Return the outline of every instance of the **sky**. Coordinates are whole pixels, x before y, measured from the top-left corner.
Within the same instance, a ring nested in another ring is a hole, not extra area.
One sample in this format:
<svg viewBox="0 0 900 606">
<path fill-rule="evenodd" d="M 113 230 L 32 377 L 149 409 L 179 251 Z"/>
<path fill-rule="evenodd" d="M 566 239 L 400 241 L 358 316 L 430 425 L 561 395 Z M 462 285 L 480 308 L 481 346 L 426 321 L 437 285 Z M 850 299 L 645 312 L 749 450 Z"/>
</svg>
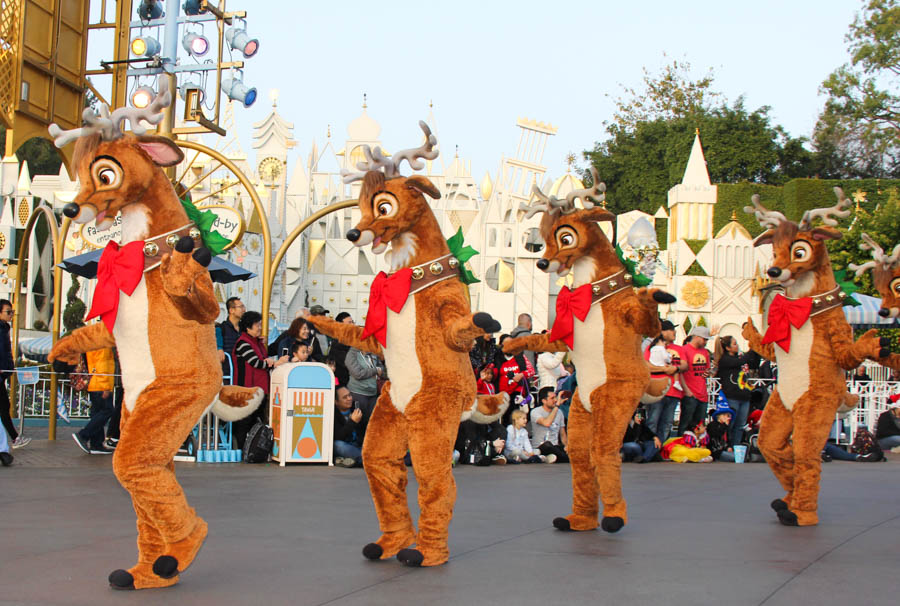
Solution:
<svg viewBox="0 0 900 606">
<path fill-rule="evenodd" d="M 604 122 L 611 119 L 622 86 L 639 87 L 645 67 L 654 73 L 673 59 L 689 62 L 698 78 L 711 67 L 716 75 L 713 87 L 731 101 L 742 95 L 749 110 L 768 104 L 773 123 L 783 125 L 792 136 L 809 136 L 825 100 L 818 90 L 826 75 L 848 60 L 845 34 L 862 2 L 855 0 L 658 1 L 628 2 L 556 0 L 407 2 L 228 0 L 228 9 L 248 11 L 248 32 L 260 40 L 260 53 L 246 62 L 244 82 L 258 88 L 259 98 L 253 107 L 235 109 L 238 136 L 249 153 L 252 124 L 262 120 L 271 109 L 269 90 L 279 89 L 278 112 L 293 125 L 297 148 L 305 160 L 314 138 L 321 150 L 329 124 L 337 147 L 342 147 L 347 125 L 361 113 L 363 94 L 367 94 L 368 114 L 382 125 L 381 139 L 388 151 L 419 144 L 418 120 L 427 117 L 431 101 L 444 160 L 449 159 L 458 145 L 460 157 L 471 162 L 473 175 L 479 182 L 486 171 L 495 177 L 502 156 L 514 156 L 518 137 L 517 118 L 528 117 L 553 124 L 559 131 L 548 143 L 543 161 L 552 177 L 565 173 L 567 154 L 580 154 L 605 137 Z"/>
</svg>

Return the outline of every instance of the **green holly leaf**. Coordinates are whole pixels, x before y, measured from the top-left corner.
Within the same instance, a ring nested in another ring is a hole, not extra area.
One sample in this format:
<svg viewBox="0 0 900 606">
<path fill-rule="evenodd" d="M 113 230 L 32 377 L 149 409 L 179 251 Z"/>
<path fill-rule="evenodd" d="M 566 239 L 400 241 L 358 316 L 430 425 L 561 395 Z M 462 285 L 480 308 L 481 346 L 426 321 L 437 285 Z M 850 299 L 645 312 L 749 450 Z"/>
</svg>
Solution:
<svg viewBox="0 0 900 606">
<path fill-rule="evenodd" d="M 190 200 L 182 199 L 181 203 L 188 216 L 189 220 L 195 224 L 201 232 L 201 239 L 204 246 L 210 250 L 213 255 L 220 255 L 231 242 L 219 233 L 214 231 L 212 227 L 217 217 L 212 211 L 208 210 L 201 211 Z"/>
<path fill-rule="evenodd" d="M 621 248 L 618 244 L 615 250 L 618 258 L 624 266 L 626 270 L 632 277 L 633 286 L 640 287 L 646 286 L 652 283 L 652 280 L 637 270 L 637 264 L 633 261 L 625 258 Z"/>
<path fill-rule="evenodd" d="M 457 232 L 446 241 L 452 255 L 459 261 L 460 278 L 466 285 L 480 282 L 468 268 L 464 264 L 479 252 L 470 246 L 464 244 L 464 238 L 461 226 Z"/>
<path fill-rule="evenodd" d="M 852 277 L 847 277 L 847 268 L 834 272 L 835 279 L 838 285 L 847 296 L 844 301 L 843 306 L 858 306 L 862 304 L 851 296 L 859 290 L 858 286 L 854 283 Z"/>
</svg>

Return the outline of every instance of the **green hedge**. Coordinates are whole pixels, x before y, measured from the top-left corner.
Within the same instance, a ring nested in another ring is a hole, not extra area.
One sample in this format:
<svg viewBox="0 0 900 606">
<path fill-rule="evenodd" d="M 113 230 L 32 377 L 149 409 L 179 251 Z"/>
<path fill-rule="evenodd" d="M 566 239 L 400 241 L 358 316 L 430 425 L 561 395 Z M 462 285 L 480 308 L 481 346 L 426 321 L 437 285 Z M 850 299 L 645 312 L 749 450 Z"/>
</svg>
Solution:
<svg viewBox="0 0 900 606">
<path fill-rule="evenodd" d="M 764 185 L 746 182 L 734 184 L 719 184 L 717 202 L 714 208 L 713 233 L 715 234 L 731 220 L 732 211 L 736 211 L 737 219 L 754 237 L 763 231 L 752 215 L 744 212 L 743 207 L 751 204 L 751 195 L 759 194 L 764 207 L 782 212 L 790 219 L 797 221 L 806 210 L 830 206 L 837 202 L 833 190 L 834 186 L 841 186 L 855 209 L 856 203 L 852 195 L 858 191 L 866 193 L 866 200 L 860 203 L 861 208 L 871 212 L 888 200 L 892 189 L 900 191 L 900 180 L 874 179 L 839 180 L 811 179 L 794 179 L 781 186 Z M 842 226 L 846 227 L 851 219 L 849 217 Z"/>
</svg>

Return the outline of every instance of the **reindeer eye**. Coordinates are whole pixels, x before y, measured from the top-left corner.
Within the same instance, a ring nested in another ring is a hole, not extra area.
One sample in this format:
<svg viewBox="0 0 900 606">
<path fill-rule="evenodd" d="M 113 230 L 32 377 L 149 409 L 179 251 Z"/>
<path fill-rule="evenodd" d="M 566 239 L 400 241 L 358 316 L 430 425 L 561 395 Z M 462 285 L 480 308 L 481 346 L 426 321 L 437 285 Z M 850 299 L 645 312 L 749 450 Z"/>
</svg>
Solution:
<svg viewBox="0 0 900 606">
<path fill-rule="evenodd" d="M 891 281 L 890 286 L 891 289 L 895 294 L 900 295 L 900 279 L 896 279 Z"/>
<path fill-rule="evenodd" d="M 122 170 L 117 164 L 106 158 L 100 158 L 92 165 L 92 172 L 98 189 L 111 189 L 119 187 L 122 181 Z"/>
<path fill-rule="evenodd" d="M 792 261 L 803 261 L 809 259 L 812 253 L 810 245 L 805 242 L 795 242 L 792 247 L 791 254 Z"/>
<path fill-rule="evenodd" d="M 374 213 L 380 217 L 388 217 L 394 215 L 398 208 L 398 204 L 396 198 L 391 194 L 387 192 L 379 192 L 374 196 L 372 201 Z"/>
<path fill-rule="evenodd" d="M 556 234 L 557 241 L 560 248 L 571 248 L 576 246 L 578 238 L 576 233 L 569 227 L 563 227 L 558 230 Z"/>
</svg>

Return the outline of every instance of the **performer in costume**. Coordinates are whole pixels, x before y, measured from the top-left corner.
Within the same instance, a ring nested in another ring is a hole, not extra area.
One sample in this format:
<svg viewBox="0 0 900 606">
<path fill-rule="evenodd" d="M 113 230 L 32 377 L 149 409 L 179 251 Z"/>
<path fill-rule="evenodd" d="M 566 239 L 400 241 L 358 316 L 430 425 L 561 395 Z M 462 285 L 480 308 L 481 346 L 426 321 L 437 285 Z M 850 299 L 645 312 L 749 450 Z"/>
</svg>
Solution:
<svg viewBox="0 0 900 606">
<path fill-rule="evenodd" d="M 79 224 L 95 220 L 98 231 L 110 228 L 119 212 L 122 216 L 122 243 L 110 242 L 101 256 L 91 309 L 87 319 L 100 316 L 101 321 L 79 329 L 55 343 L 48 358 L 74 364 L 83 352 L 112 347 L 118 348 L 124 392 L 120 439 L 112 461 L 115 474 L 132 499 L 137 518 L 138 563 L 130 568 L 112 571 L 108 583 L 117 590 L 173 586 L 197 554 L 207 535 L 207 525 L 188 504 L 174 473 L 173 456 L 202 414 L 210 407 L 224 421 L 238 420 L 252 413 L 263 399 L 262 390 L 224 386 L 217 356 L 213 323 L 219 312 L 209 273 L 210 251 L 200 244 L 201 231 L 193 225 L 161 167 L 180 163 L 184 155 L 170 139 L 146 135 L 140 121 L 158 125 L 163 116 L 161 110 L 171 102 L 171 93 L 165 90 L 146 109 L 120 108 L 109 114 L 105 105 L 99 115 L 89 108 L 84 110 L 85 127 L 63 132 L 54 124 L 49 128 L 58 148 L 76 140 L 74 163 L 82 187 L 74 200 L 62 212 Z M 134 136 L 122 133 L 125 120 L 130 120 Z"/>
<path fill-rule="evenodd" d="M 632 287 L 633 277 L 625 268 L 597 222 L 615 220 L 615 214 L 595 204 L 604 201 L 605 185 L 600 182 L 596 170 L 592 169 L 594 187 L 569 193 L 564 200 L 545 195 L 535 184 L 533 192 L 540 202 L 534 206 L 521 205 L 528 218 L 543 211 L 540 230 L 547 249 L 536 265 L 544 271 L 565 275 L 573 271 L 575 289 L 563 287 L 557 299 L 557 314 L 551 333 L 506 339 L 503 345 L 504 352 L 539 351 L 570 351 L 579 378 L 570 411 L 568 452 L 571 462 L 573 482 L 573 514 L 554 519 L 553 525 L 560 530 L 592 530 L 598 526 L 598 498 L 603 500 L 603 516 L 599 526 L 608 532 L 617 532 L 627 523 L 627 507 L 621 491 L 621 462 L 619 451 L 626 428 L 644 394 L 650 390 L 654 401 L 661 399 L 669 388 L 670 378 L 652 379 L 640 348 L 642 336 L 657 335 L 661 329 L 657 311 L 658 303 L 672 303 L 676 298 L 660 290 Z M 579 210 L 574 203 L 578 197 L 585 208 Z"/>
<path fill-rule="evenodd" d="M 836 282 L 825 241 L 842 238 L 835 217 L 848 217 L 850 204 L 841 189 L 835 187 L 838 203 L 833 207 L 806 211 L 799 224 L 788 220 L 782 213 L 765 209 L 756 194 L 745 211 L 754 214 L 766 231 L 756 238 L 754 245 L 773 244 L 774 262 L 767 272 L 769 277 L 785 288 L 785 295 L 776 295 L 766 314 L 767 329 L 764 336 L 758 332 L 751 319 L 744 325 L 743 335 L 754 351 L 778 364 L 777 384 L 764 410 L 761 421 L 758 445 L 768 464 L 786 492 L 785 496 L 770 503 L 781 523 L 790 526 L 816 525 L 817 516 L 821 453 L 839 407 L 848 401 L 844 370 L 854 369 L 868 357 L 873 359 L 887 355 L 888 340 L 880 337 L 871 329 L 855 342 L 841 308 L 845 295 Z M 821 218 L 826 225 L 813 227 L 815 218 Z"/>
<path fill-rule="evenodd" d="M 368 559 L 384 559 L 396 555 L 405 566 L 431 566 L 448 561 L 447 532 L 457 491 L 451 470 L 454 443 L 461 417 L 488 423 L 498 419 L 508 404 L 506 394 L 476 396 L 476 386 L 468 355 L 476 337 L 499 331 L 500 325 L 486 313 L 471 314 L 467 292 L 459 277 L 469 272 L 461 265 L 474 251 L 462 248 L 461 232 L 446 242 L 424 195 L 438 200 L 440 192 L 424 175 L 403 176 L 399 174 L 400 163 L 405 159 L 415 171 L 425 167 L 420 158 L 435 159 L 437 140 L 424 122 L 420 122 L 426 141 L 420 148 L 400 151 L 388 159 L 379 148 L 363 147 L 367 160 L 356 165 L 360 172 L 344 174 L 344 182 L 364 181 L 359 195 L 360 223 L 346 235 L 358 247 L 371 244 L 376 255 L 387 251 L 391 274 L 379 273 L 372 285 L 365 327 L 339 323 L 319 315 L 307 318 L 317 329 L 349 346 L 384 357 L 390 379 L 384 386 L 369 422 L 362 453 L 382 536 L 362 549 Z M 407 471 L 402 460 L 408 449 L 419 486 L 420 519 L 417 533 L 408 510 L 406 493 Z"/>
</svg>

